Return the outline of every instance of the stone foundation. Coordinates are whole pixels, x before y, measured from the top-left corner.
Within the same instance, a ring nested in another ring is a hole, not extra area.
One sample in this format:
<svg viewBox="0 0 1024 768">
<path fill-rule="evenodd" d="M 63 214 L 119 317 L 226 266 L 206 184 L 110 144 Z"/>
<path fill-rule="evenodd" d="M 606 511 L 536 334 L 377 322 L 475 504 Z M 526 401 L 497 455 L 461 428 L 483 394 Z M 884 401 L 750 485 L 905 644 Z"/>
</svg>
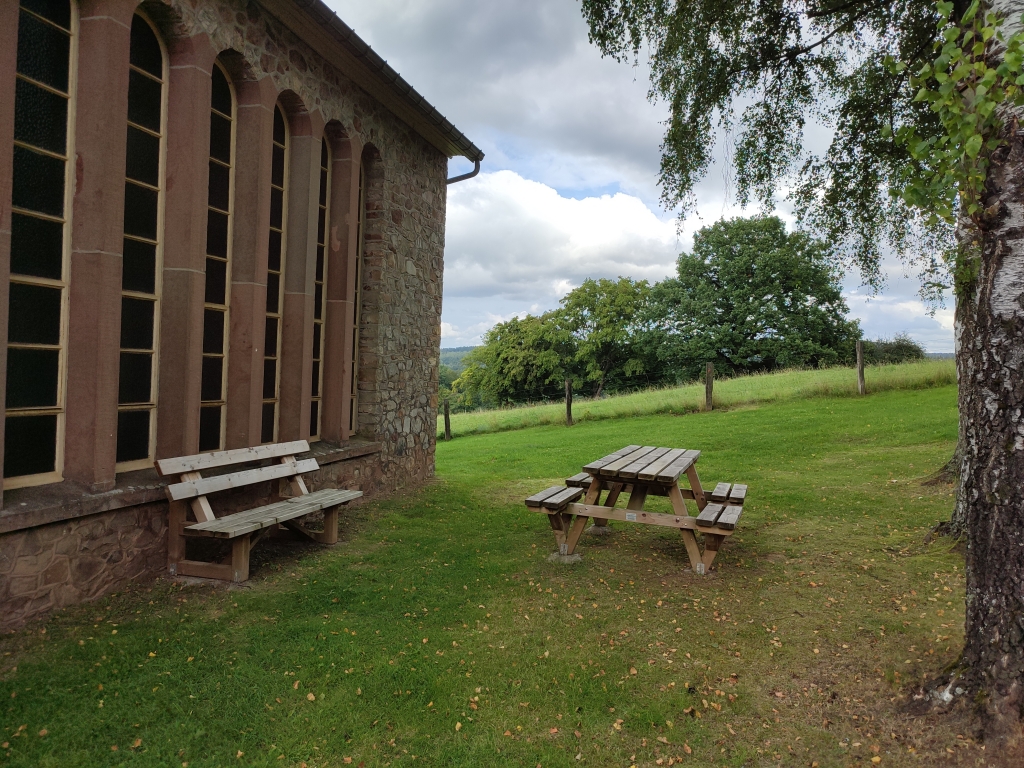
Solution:
<svg viewBox="0 0 1024 768">
<path fill-rule="evenodd" d="M 0 631 L 10 631 L 52 611 L 107 595 L 131 583 L 152 579 L 167 573 L 167 508 L 162 483 L 153 478 L 147 485 L 120 487 L 114 491 L 79 500 L 76 506 L 63 505 L 59 509 L 79 515 L 55 522 L 45 522 L 53 507 L 17 509 L 9 506 L 0 517 Z M 401 486 L 421 484 L 432 470 L 432 456 L 414 456 L 413 472 L 399 472 L 396 464 L 390 473 L 380 459 L 380 445 L 372 444 L 361 448 L 365 455 L 338 459 L 339 451 L 315 445 L 311 455 L 322 464 L 319 471 L 303 476 L 310 490 L 339 487 L 363 490 L 365 500 L 391 491 Z M 216 513 L 245 509 L 267 501 L 271 488 L 266 484 L 211 497 Z"/>
</svg>

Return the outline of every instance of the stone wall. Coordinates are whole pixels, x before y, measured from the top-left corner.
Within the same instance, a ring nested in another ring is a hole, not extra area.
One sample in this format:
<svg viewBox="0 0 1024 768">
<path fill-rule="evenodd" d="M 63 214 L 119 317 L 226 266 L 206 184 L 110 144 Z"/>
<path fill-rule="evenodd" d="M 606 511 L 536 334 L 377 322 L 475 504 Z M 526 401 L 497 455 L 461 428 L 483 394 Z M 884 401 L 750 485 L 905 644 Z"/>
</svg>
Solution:
<svg viewBox="0 0 1024 768">
<path fill-rule="evenodd" d="M 0 534 L 0 632 L 9 631 L 54 610 L 99 598 L 132 583 L 155 578 L 167 574 L 167 505 L 161 483 L 151 483 L 141 489 L 141 497 L 151 500 L 50 523 L 32 526 Z M 324 446 L 311 453 L 322 463 L 321 470 L 304 476 L 310 490 L 338 487 L 364 490 L 364 500 L 390 492 L 402 482 L 402 478 L 386 474 L 377 452 L 380 446 L 372 445 L 373 452 L 355 458 L 338 461 Z M 226 499 L 212 498 L 215 512 L 248 508 L 268 495 L 270 486 L 265 485 Z M 87 500 L 86 509 L 108 507 L 123 488 Z M 23 513 L 26 522 L 47 516 L 47 509 L 36 509 Z M 125 501 L 137 501 L 140 490 L 132 488 L 133 494 L 121 494 Z M 343 512 L 338 523 L 344 538 L 345 516 Z M 103 497 L 109 497 L 111 502 L 103 503 Z"/>
</svg>

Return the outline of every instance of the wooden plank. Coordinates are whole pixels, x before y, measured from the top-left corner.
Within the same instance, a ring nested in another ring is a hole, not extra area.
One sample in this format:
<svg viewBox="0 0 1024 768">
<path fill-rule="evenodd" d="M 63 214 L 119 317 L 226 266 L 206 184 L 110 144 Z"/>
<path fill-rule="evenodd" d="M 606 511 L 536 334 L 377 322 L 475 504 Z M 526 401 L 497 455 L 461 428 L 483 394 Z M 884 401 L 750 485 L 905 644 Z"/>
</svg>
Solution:
<svg viewBox="0 0 1024 768">
<path fill-rule="evenodd" d="M 169 485 L 166 490 L 169 499 L 173 501 L 182 500 L 266 481 L 317 470 L 319 467 L 315 459 L 308 459 L 287 464 L 275 465 L 208 478 Z"/>
<path fill-rule="evenodd" d="M 702 559 L 700 550 L 695 536 L 693 530 L 683 529 L 681 532 L 684 544 L 691 567 L 697 573 L 702 573 Z"/>
<path fill-rule="evenodd" d="M 194 577 L 227 580 L 232 580 L 232 567 L 228 564 L 213 563 L 191 560 L 180 560 L 170 571 L 170 576 L 189 576 Z"/>
<path fill-rule="evenodd" d="M 589 473 L 582 472 L 566 479 L 565 484 L 569 487 L 578 487 L 585 488 L 589 487 L 592 477 Z"/>
<path fill-rule="evenodd" d="M 590 518 L 583 516 L 576 516 L 572 526 L 566 538 L 566 554 L 573 554 L 580 538 Z"/>
<path fill-rule="evenodd" d="M 546 499 L 565 489 L 561 486 L 552 486 L 529 497 L 525 501 L 526 507 L 536 508 L 540 508 L 544 499 Z"/>
<path fill-rule="evenodd" d="M 639 472 L 661 457 L 668 453 L 670 449 L 664 448 L 657 448 L 638 460 L 633 462 L 619 471 L 617 477 L 625 479 L 633 479 L 637 478 Z"/>
<path fill-rule="evenodd" d="M 584 493 L 582 488 L 564 488 L 558 493 L 544 499 L 540 504 L 546 509 L 561 510 L 569 503 L 581 497 Z"/>
<path fill-rule="evenodd" d="M 601 467 L 599 471 L 602 476 L 611 476 L 618 477 L 619 471 L 655 450 L 656 446 L 644 446 L 630 453 L 626 454 L 620 458 Z"/>
<path fill-rule="evenodd" d="M 718 483 L 710 495 L 710 499 L 714 502 L 724 503 L 729 497 L 731 486 L 729 483 Z"/>
<path fill-rule="evenodd" d="M 646 467 L 640 470 L 636 475 L 637 479 L 650 481 L 656 480 L 658 475 L 680 457 L 685 451 L 685 449 L 672 449 Z"/>
<path fill-rule="evenodd" d="M 572 503 L 566 509 L 564 514 L 573 515 L 583 515 L 591 518 L 605 520 L 616 520 L 690 530 L 721 535 L 731 535 L 731 531 L 700 525 L 694 517 L 642 511 L 636 511 L 620 508 L 612 508 L 603 506 Z"/>
<path fill-rule="evenodd" d="M 720 504 L 712 503 L 707 505 L 697 518 L 699 523 L 707 527 L 711 527 L 715 525 L 718 518 L 724 510 L 724 506 Z"/>
<path fill-rule="evenodd" d="M 724 540 L 724 536 L 715 534 L 707 534 L 705 537 L 705 546 L 702 561 L 705 573 L 710 569 L 720 547 Z"/>
<path fill-rule="evenodd" d="M 362 496 L 362 491 L 336 489 L 327 489 L 302 497 L 298 497 L 225 516 L 213 521 L 194 524 L 184 530 L 193 535 L 211 535 L 230 538 L 309 514 L 328 507 L 333 507 Z"/>
<path fill-rule="evenodd" d="M 309 492 L 301 476 L 297 475 L 292 475 L 283 479 L 282 484 L 283 486 L 283 481 L 287 481 L 292 496 L 303 496 L 308 494 Z M 287 455 L 279 459 L 279 464 L 288 464 L 296 461 L 295 455 Z"/>
<path fill-rule="evenodd" d="M 728 505 L 725 509 L 716 522 L 716 527 L 728 530 L 734 530 L 743 510 L 743 506 Z"/>
<path fill-rule="evenodd" d="M 310 449 L 307 441 L 301 440 L 284 443 L 221 451 L 190 456 L 156 460 L 156 466 L 160 475 L 164 476 L 211 469 L 218 467 L 255 461 L 305 452 Z"/>
<path fill-rule="evenodd" d="M 631 488 L 630 495 L 626 508 L 635 511 L 642 510 L 647 496 L 647 485 L 643 484 L 637 484 Z"/>
<path fill-rule="evenodd" d="M 745 499 L 748 486 L 744 484 L 735 484 L 732 488 L 729 498 L 730 502 L 742 505 Z"/>
<path fill-rule="evenodd" d="M 613 453 L 599 459 L 584 466 L 582 469 L 590 474 L 596 474 L 601 468 L 607 464 L 617 460 L 623 456 L 640 448 L 642 446 L 634 445 L 629 445 Z"/>
<path fill-rule="evenodd" d="M 231 567 L 232 573 L 232 581 L 236 583 L 247 581 L 249 577 L 249 564 L 251 544 L 250 538 L 247 535 L 236 538 L 232 543 Z"/>
<path fill-rule="evenodd" d="M 680 475 L 688 469 L 699 459 L 700 451 L 692 450 L 687 450 L 671 464 L 660 472 L 656 478 L 658 482 L 665 483 L 672 483 L 677 482 Z"/>
<path fill-rule="evenodd" d="M 216 517 L 206 496 L 199 496 L 192 499 L 190 505 L 198 522 L 213 521 Z M 203 476 L 198 472 L 181 473 L 180 481 L 185 482 L 201 480 Z"/>
</svg>

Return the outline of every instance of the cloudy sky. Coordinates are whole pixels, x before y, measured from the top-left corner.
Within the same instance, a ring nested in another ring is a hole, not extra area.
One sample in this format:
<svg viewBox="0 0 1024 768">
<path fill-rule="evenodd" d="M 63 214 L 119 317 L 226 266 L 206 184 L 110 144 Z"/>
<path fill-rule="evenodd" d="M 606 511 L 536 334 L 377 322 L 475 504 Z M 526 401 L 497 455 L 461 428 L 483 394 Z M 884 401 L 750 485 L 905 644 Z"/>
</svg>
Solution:
<svg viewBox="0 0 1024 768">
<path fill-rule="evenodd" d="M 487 154 L 479 177 L 449 186 L 442 347 L 479 344 L 481 334 L 495 323 L 517 314 L 541 312 L 556 306 L 560 297 L 587 278 L 626 276 L 654 281 L 673 273 L 675 256 L 692 245 L 692 232 L 721 218 L 743 213 L 730 198 L 726 164 L 715 164 L 697 189 L 698 209 L 679 229 L 676 214 L 660 207 L 657 177 L 665 108 L 647 101 L 648 71 L 601 58 L 589 41 L 577 0 L 325 0 L 355 31 Z M 916 282 L 892 263 L 884 292 L 874 297 L 853 274 L 846 281 L 847 301 L 870 339 L 906 331 L 932 352 L 953 351 L 951 308 L 929 316 L 916 294 Z M 450 162 L 451 176 L 472 168 L 463 158 Z M 777 213 L 790 219 L 783 203 Z"/>
</svg>

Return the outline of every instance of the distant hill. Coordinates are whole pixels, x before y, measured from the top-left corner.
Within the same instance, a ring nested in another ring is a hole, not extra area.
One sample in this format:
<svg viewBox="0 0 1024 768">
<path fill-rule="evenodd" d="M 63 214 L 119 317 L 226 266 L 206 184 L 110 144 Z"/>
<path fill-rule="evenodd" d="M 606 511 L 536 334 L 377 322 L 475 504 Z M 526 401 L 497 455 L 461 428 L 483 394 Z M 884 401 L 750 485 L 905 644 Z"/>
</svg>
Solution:
<svg viewBox="0 0 1024 768">
<path fill-rule="evenodd" d="M 440 349 L 440 363 L 449 367 L 457 373 L 461 373 L 465 367 L 463 360 L 466 354 L 476 348 L 475 346 L 463 346 L 465 347 L 445 348 Z"/>
</svg>

